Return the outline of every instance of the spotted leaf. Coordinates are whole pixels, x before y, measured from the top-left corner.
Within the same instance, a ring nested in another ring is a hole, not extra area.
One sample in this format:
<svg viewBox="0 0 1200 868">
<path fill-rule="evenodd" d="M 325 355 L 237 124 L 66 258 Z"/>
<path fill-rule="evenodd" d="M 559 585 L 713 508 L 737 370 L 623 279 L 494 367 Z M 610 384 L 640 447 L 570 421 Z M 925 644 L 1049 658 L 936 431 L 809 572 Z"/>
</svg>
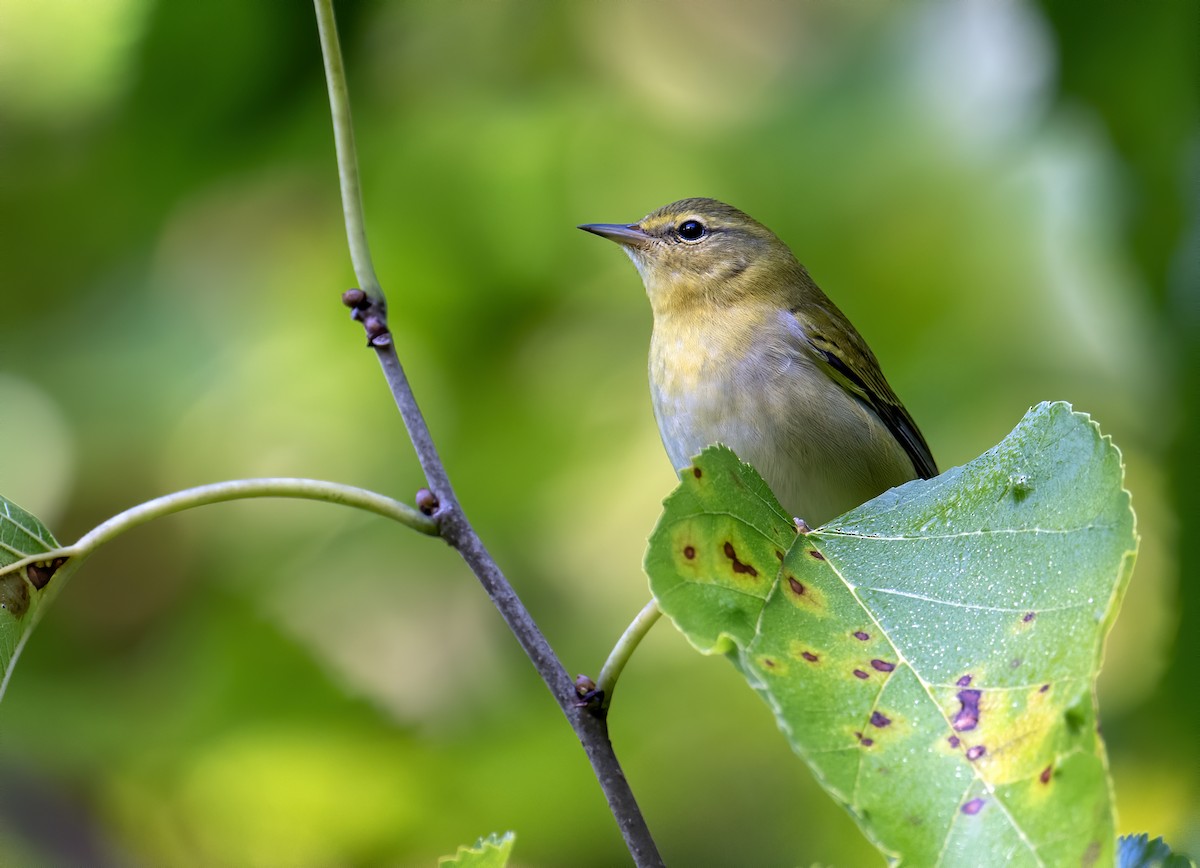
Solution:
<svg viewBox="0 0 1200 868">
<path fill-rule="evenodd" d="M 18 656 L 50 598 L 57 594 L 74 564 L 61 558 L 37 559 L 58 549 L 59 545 L 47 528 L 37 518 L 0 496 L 0 699 L 4 694 Z"/>
<path fill-rule="evenodd" d="M 811 533 L 800 534 L 756 472 L 723 446 L 708 449 L 683 473 L 650 540 L 645 566 L 660 607 L 699 651 L 726 654 L 768 703 L 795 750 L 891 862 L 913 865 L 986 865 L 1112 864 L 1115 835 L 1106 759 L 1096 725 L 1095 683 L 1105 638 L 1133 568 L 1137 540 L 1119 452 L 1089 418 L 1060 403 L 1035 406 L 1003 442 L 967 465 L 896 488 Z"/>
</svg>

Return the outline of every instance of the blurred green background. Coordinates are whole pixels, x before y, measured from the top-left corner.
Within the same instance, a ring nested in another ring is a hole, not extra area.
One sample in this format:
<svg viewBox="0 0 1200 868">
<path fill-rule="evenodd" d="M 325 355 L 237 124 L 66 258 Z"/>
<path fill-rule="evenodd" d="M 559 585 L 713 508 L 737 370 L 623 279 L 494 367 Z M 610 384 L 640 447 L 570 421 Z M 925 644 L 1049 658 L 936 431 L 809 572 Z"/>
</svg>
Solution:
<svg viewBox="0 0 1200 868">
<path fill-rule="evenodd" d="M 581 221 L 631 221 L 676 197 L 714 195 L 751 212 L 785 239 L 871 343 L 945 469 L 999 442 L 1033 402 L 1061 398 L 1092 414 L 1125 452 L 1142 550 L 1100 685 L 1122 831 L 1146 831 L 1200 852 L 1196 657 L 1183 626 L 1200 620 L 1200 550 L 1184 543 L 1200 518 L 1200 263 L 1196 3 L 868 2 L 366 2 L 340 3 L 370 233 L 400 352 L 468 513 L 572 671 L 593 672 L 648 594 L 640 566 L 645 539 L 674 480 L 649 411 L 644 364 L 651 317 L 635 272 L 616 247 L 574 230 Z M 96 555 L 38 630 L 0 708 L 0 864 L 423 865 L 488 831 L 517 829 L 519 865 L 611 866 L 627 861 L 614 824 L 570 731 L 473 579 L 445 546 L 366 516 L 315 503 L 256 502 L 208 508 L 141 528 Z M 422 479 L 373 360 L 338 299 L 351 283 L 313 12 L 307 3 L 4 0 L 0 12 L 0 490 L 70 540 L 126 506 L 188 485 L 248 475 L 314 475 L 411 498 Z M 667 624 L 658 626 L 627 669 L 613 710 L 613 739 L 668 864 L 679 865 L 883 864 L 846 816 L 824 796 L 727 662 L 696 656 Z"/>
</svg>

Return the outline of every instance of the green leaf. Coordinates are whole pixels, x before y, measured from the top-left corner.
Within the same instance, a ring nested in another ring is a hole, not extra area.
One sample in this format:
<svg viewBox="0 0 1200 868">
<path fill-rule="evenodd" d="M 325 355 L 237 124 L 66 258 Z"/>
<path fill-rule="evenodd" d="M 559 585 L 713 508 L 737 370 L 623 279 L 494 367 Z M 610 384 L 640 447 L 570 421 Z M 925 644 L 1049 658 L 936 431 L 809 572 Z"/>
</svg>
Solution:
<svg viewBox="0 0 1200 868">
<path fill-rule="evenodd" d="M 57 594 L 77 564 L 72 561 L 56 557 L 37 561 L 37 556 L 49 554 L 61 548 L 53 536 L 39 520 L 10 501 L 0 497 L 0 699 L 2 699 L 20 652 L 49 601 Z"/>
<path fill-rule="evenodd" d="M 1121 868 L 1195 868 L 1195 863 L 1185 856 L 1173 853 L 1168 845 L 1159 837 L 1151 841 L 1146 833 L 1134 836 L 1130 835 L 1122 836 L 1118 843 L 1117 865 Z"/>
<path fill-rule="evenodd" d="M 850 811 L 870 839 L 892 860 L 909 864 L 1107 864 L 1114 859 L 1115 832 L 1105 752 L 1096 728 L 1095 685 L 1103 644 L 1132 570 L 1137 540 L 1119 452 L 1088 418 L 1062 403 L 1035 406 L 1003 442 L 967 465 L 891 490 L 819 530 L 800 536 L 758 474 L 723 446 L 705 450 L 669 497 L 650 542 L 645 564 L 658 604 L 695 647 L 706 653 L 726 653 L 775 713 L 779 726 L 830 794 Z"/>
<path fill-rule="evenodd" d="M 438 865 L 453 868 L 504 868 L 508 863 L 515 840 L 515 833 L 510 831 L 499 837 L 494 833 L 484 838 L 479 839 L 473 847 L 460 846 L 455 856 L 446 856 L 439 859 Z"/>
</svg>

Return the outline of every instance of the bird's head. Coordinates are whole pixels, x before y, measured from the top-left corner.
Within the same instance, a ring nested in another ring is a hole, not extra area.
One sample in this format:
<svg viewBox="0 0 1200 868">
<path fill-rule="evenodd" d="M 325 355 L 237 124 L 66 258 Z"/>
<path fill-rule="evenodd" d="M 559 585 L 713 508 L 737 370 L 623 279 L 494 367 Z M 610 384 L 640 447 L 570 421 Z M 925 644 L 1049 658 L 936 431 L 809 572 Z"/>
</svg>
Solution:
<svg viewBox="0 0 1200 868">
<path fill-rule="evenodd" d="M 694 310 L 699 305 L 723 307 L 748 298 L 782 302 L 789 285 L 793 287 L 802 271 L 788 247 L 767 228 L 738 209 L 712 198 L 690 198 L 667 204 L 633 224 L 586 224 L 579 228 L 619 243 L 630 256 L 642 277 L 655 314 L 681 310 Z"/>
</svg>

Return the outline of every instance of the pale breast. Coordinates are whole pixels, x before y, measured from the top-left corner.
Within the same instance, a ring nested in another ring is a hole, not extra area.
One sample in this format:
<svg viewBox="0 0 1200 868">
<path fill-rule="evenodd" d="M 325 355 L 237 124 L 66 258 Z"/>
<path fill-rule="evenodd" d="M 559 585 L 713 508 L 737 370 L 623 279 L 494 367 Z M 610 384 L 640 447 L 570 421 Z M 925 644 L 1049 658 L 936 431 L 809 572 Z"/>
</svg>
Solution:
<svg viewBox="0 0 1200 868">
<path fill-rule="evenodd" d="M 650 352 L 650 379 L 654 409 L 668 457 L 679 470 L 706 446 L 718 442 L 726 444 L 762 474 L 787 511 L 816 526 L 915 476 L 906 452 L 872 411 L 829 379 L 797 341 L 794 331 L 773 311 L 766 319 L 745 313 L 731 318 L 755 327 L 756 341 L 739 340 L 729 321 L 720 329 L 701 329 L 692 324 L 656 322 Z"/>
</svg>

